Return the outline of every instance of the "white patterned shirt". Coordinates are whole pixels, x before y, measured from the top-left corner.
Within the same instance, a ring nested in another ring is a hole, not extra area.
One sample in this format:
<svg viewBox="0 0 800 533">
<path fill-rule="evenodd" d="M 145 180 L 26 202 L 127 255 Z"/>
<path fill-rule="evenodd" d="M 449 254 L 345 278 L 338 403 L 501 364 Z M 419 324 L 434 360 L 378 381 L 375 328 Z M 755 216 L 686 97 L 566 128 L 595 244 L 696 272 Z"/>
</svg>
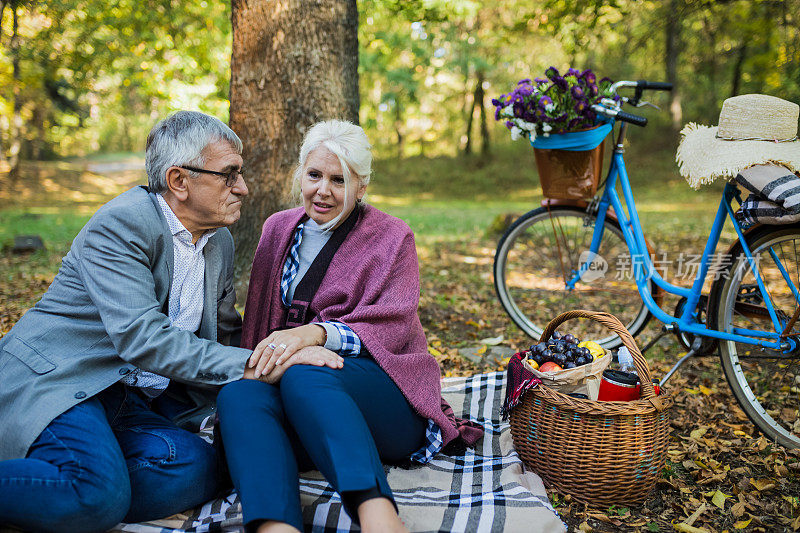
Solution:
<svg viewBox="0 0 800 533">
<path fill-rule="evenodd" d="M 172 325 L 179 329 L 193 332 L 198 329 L 201 321 L 204 303 L 204 284 L 205 262 L 202 249 L 217 230 L 206 231 L 193 245 L 191 234 L 182 224 L 162 196 L 158 193 L 157 199 L 173 239 L 173 256 L 174 260 L 172 280 L 169 297 L 168 316 Z M 137 369 L 120 379 L 123 384 L 142 388 L 146 395 L 153 397 L 157 396 L 167 388 L 170 379 L 151 372 Z"/>
<path fill-rule="evenodd" d="M 298 225 L 289 253 L 282 272 L 281 287 L 281 295 L 284 306 L 289 307 L 293 299 L 294 292 L 320 251 L 328 241 L 332 233 L 321 229 L 315 221 L 310 219 Z M 361 341 L 349 326 L 340 322 L 332 321 L 314 322 L 326 329 L 326 339 L 324 347 L 343 356 L 357 356 L 361 351 Z"/>
</svg>

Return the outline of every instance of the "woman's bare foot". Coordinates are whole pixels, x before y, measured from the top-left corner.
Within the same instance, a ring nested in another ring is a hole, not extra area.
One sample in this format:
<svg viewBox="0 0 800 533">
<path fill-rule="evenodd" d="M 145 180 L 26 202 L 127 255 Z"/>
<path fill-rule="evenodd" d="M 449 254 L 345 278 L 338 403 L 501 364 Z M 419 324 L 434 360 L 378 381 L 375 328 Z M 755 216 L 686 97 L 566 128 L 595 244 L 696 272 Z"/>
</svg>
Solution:
<svg viewBox="0 0 800 533">
<path fill-rule="evenodd" d="M 357 511 L 359 518 L 361 529 L 366 533 L 408 533 L 408 530 L 400 519 L 396 511 L 394 506 L 389 499 L 381 497 L 382 498 L 372 498 L 361 503 L 358 507 Z"/>
<path fill-rule="evenodd" d="M 283 522 L 273 521 L 267 521 L 260 525 L 256 533 L 300 533 L 300 531 L 294 527 L 288 524 Z"/>
</svg>

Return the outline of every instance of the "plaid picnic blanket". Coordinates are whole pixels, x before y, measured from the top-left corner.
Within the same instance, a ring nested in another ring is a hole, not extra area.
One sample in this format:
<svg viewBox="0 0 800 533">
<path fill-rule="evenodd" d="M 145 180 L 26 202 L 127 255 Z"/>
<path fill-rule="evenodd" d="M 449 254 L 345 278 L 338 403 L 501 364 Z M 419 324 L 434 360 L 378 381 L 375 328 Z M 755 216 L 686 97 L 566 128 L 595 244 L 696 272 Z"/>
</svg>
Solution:
<svg viewBox="0 0 800 533">
<path fill-rule="evenodd" d="M 449 378 L 442 381 L 443 395 L 459 416 L 478 421 L 485 428 L 485 436 L 474 449 L 467 449 L 463 455 L 452 456 L 441 454 L 427 464 L 408 468 L 388 467 L 388 481 L 394 493 L 400 516 L 412 532 L 563 532 L 567 529 L 550 503 L 541 480 L 535 473 L 525 470 L 513 446 L 508 423 L 501 421 L 501 409 L 504 397 L 505 376 L 503 372 L 492 372 L 465 378 Z M 203 506 L 163 520 L 139 524 L 120 524 L 111 531 L 145 533 L 173 533 L 179 531 L 204 532 L 242 532 L 241 509 L 238 497 L 234 491 L 225 498 L 210 502 Z M 341 533 L 359 530 L 344 511 L 339 496 L 317 471 L 303 474 L 300 485 L 306 531 L 317 533 Z"/>
<path fill-rule="evenodd" d="M 737 220 L 745 227 L 749 227 L 757 223 L 768 224 L 787 224 L 800 221 L 800 178 L 785 167 L 778 165 L 756 165 L 743 170 L 735 177 L 735 181 L 751 193 L 736 213 Z"/>
</svg>

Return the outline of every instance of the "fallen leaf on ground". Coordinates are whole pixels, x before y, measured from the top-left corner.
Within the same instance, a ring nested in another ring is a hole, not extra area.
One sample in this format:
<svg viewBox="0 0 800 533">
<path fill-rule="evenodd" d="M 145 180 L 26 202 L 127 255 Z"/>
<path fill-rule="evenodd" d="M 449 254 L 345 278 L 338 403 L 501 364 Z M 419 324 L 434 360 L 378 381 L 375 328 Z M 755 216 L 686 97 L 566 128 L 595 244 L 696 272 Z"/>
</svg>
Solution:
<svg viewBox="0 0 800 533">
<path fill-rule="evenodd" d="M 693 440 L 698 440 L 708 431 L 708 427 L 707 426 L 703 426 L 694 430 L 690 433 L 690 438 Z"/>
<path fill-rule="evenodd" d="M 782 500 L 783 499 L 789 503 L 792 507 L 793 508 L 797 508 L 800 504 L 800 497 L 796 496 L 782 496 Z"/>
<path fill-rule="evenodd" d="M 752 477 L 750 480 L 750 484 L 754 486 L 757 490 L 762 491 L 766 491 L 775 487 L 775 483 L 769 479 L 764 479 L 754 480 Z"/>
<path fill-rule="evenodd" d="M 499 335 L 501 336 L 485 338 L 478 341 L 479 343 L 490 346 L 495 346 L 501 344 L 504 340 L 504 335 Z"/>
<path fill-rule="evenodd" d="M 604 513 L 598 512 L 587 512 L 587 516 L 607 523 L 612 523 L 612 521 L 609 516 Z"/>
<path fill-rule="evenodd" d="M 702 502 L 692 515 L 689 516 L 683 523 L 684 525 L 691 526 L 704 511 L 706 510 L 707 506 L 705 502 Z"/>
<path fill-rule="evenodd" d="M 731 496 L 726 495 L 720 491 L 718 489 L 712 497 L 712 503 L 721 509 L 724 509 L 724 506 L 726 499 Z"/>
<path fill-rule="evenodd" d="M 711 533 L 707 529 L 694 527 L 686 524 L 687 523 L 679 523 L 673 525 L 674 529 L 681 533 Z"/>
</svg>

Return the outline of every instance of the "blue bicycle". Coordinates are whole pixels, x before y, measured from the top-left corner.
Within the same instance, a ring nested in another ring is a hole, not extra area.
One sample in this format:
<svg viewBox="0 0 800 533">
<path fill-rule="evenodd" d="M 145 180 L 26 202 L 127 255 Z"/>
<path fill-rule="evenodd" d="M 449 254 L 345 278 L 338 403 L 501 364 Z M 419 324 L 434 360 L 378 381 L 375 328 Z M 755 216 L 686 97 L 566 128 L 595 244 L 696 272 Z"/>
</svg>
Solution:
<svg viewBox="0 0 800 533">
<path fill-rule="evenodd" d="M 643 90 L 671 90 L 670 84 L 642 81 L 617 81 L 611 89 L 634 88 L 633 96 L 623 98 L 619 104 L 607 99 L 593 109 L 618 124 L 611 163 L 604 184 L 591 201 L 545 199 L 540 207 L 523 215 L 510 226 L 498 244 L 494 264 L 494 283 L 500 301 L 511 318 L 525 333 L 537 339 L 550 319 L 565 311 L 580 308 L 604 310 L 616 315 L 633 335 L 640 333 L 652 316 L 664 324 L 664 332 L 674 333 L 689 351 L 661 381 L 666 381 L 683 361 L 694 355 L 719 352 L 723 372 L 739 404 L 750 419 L 769 438 L 789 448 L 800 447 L 800 331 L 796 327 L 800 313 L 800 224 L 774 226 L 758 225 L 744 230 L 733 214 L 742 201 L 739 190 L 731 183 L 726 184 L 693 282 L 689 289 L 666 282 L 654 266 L 651 249 L 644 237 L 623 156 L 628 123 L 645 127 L 647 119 L 621 111 L 622 103 L 642 107 Z M 622 344 L 617 335 L 609 336 L 590 322 L 572 324 L 569 329 L 582 339 L 595 339 L 607 349 Z M 723 254 L 715 254 L 723 227 L 729 220 L 739 239 Z M 680 297 L 677 307 L 671 314 L 662 308 L 665 293 Z M 715 257 L 713 282 L 708 295 L 701 293 Z"/>
</svg>

